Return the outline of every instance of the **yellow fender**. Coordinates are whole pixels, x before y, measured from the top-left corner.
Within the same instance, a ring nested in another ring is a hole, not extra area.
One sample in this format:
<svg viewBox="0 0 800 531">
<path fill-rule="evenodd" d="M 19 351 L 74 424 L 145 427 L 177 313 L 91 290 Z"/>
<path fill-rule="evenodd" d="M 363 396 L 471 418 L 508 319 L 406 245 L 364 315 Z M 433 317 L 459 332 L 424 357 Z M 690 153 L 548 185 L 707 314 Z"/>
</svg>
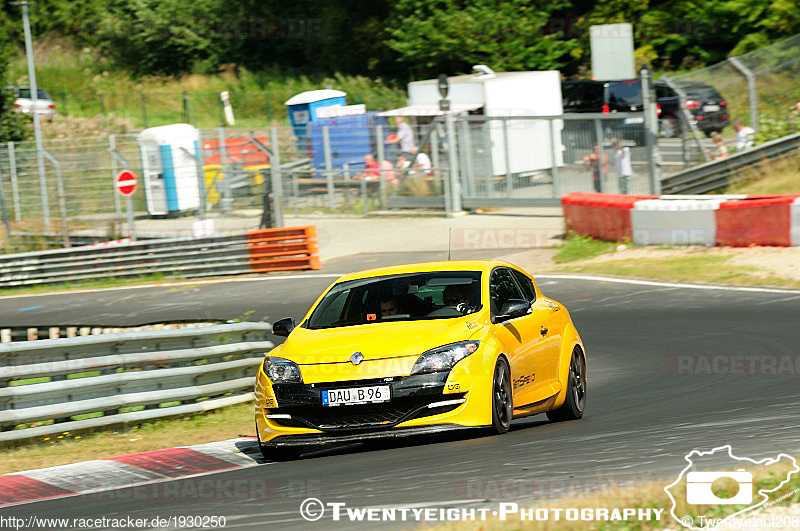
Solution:
<svg viewBox="0 0 800 531">
<path fill-rule="evenodd" d="M 584 359 L 587 363 L 586 380 L 588 380 L 588 362 L 586 358 L 586 352 L 581 339 L 574 325 L 570 322 L 565 328 L 560 347 L 559 366 L 559 381 L 562 387 L 556 398 L 553 409 L 563 406 L 566 399 L 568 386 L 569 371 L 572 353 L 576 345 L 580 348 L 584 355 Z"/>
</svg>

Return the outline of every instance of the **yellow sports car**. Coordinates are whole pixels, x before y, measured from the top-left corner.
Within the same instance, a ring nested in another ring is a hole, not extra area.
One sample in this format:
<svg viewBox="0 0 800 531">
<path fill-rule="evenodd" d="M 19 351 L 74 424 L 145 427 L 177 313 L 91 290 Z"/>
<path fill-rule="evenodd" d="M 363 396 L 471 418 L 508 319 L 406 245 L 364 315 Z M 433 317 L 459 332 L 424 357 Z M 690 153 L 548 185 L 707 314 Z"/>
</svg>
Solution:
<svg viewBox="0 0 800 531">
<path fill-rule="evenodd" d="M 565 306 L 543 295 L 530 275 L 510 263 L 494 260 L 428 262 L 374 269 L 342 276 L 322 294 L 299 325 L 290 317 L 274 322 L 273 333 L 288 338 L 266 355 L 255 380 L 256 428 L 261 451 L 266 458 L 277 460 L 298 458 L 304 446 L 424 434 L 455 429 L 485 427 L 500 435 L 508 431 L 511 420 L 545 412 L 551 421 L 581 419 L 585 408 L 587 367 L 584 347 Z"/>
</svg>

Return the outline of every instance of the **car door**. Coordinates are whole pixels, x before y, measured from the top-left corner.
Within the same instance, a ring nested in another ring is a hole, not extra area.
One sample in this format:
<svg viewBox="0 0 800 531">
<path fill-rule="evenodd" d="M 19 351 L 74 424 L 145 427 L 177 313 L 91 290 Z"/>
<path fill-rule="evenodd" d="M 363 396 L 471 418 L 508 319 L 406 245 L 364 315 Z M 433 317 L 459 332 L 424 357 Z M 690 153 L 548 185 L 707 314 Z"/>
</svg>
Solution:
<svg viewBox="0 0 800 531">
<path fill-rule="evenodd" d="M 541 349 L 542 353 L 536 363 L 537 380 L 534 389 L 538 389 L 558 381 L 558 359 L 560 352 L 561 328 L 558 324 L 554 309 L 560 307 L 554 304 L 545 297 L 537 300 L 534 284 L 531 278 L 520 271 L 513 269 L 511 271 L 521 290 L 525 299 L 531 303 L 532 313 L 541 324 L 539 332 L 543 344 Z"/>
<path fill-rule="evenodd" d="M 543 338 L 542 332 L 547 326 L 546 312 L 532 311 L 526 315 L 497 323 L 496 319 L 500 314 L 503 304 L 512 299 L 526 299 L 514 277 L 511 269 L 502 267 L 493 270 L 490 279 L 490 309 L 492 321 L 495 325 L 495 335 L 502 344 L 511 364 L 512 391 L 515 409 L 522 408 L 539 400 L 535 391 L 542 386 L 542 375 L 536 373 L 547 358 L 547 346 Z"/>
</svg>

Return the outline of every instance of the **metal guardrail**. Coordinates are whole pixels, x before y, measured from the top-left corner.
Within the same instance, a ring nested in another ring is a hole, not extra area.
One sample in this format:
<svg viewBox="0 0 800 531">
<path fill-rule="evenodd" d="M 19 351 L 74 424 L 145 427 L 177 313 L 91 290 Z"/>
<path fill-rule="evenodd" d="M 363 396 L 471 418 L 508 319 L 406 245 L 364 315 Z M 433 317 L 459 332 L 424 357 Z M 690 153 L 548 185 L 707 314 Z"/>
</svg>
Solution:
<svg viewBox="0 0 800 531">
<path fill-rule="evenodd" d="M 0 443 L 30 439 L 68 432 L 101 428 L 187 414 L 250 401 L 253 397 L 254 376 L 265 352 L 274 346 L 266 338 L 272 327 L 266 323 L 239 323 L 194 329 L 125 333 L 0 345 Z M 78 418 L 88 414 L 102 415 L 91 418 Z"/>
<path fill-rule="evenodd" d="M 316 228 L 311 226 L 280 229 L 264 229 L 236 235 L 195 238 L 183 238 L 152 240 L 5 255 L 0 255 L 0 287 L 13 287 L 106 278 L 119 278 L 158 274 L 170 277 L 188 278 L 204 276 L 246 274 L 267 271 L 320 268 L 316 238 Z"/>
<path fill-rule="evenodd" d="M 776 160 L 800 152 L 800 133 L 780 138 L 718 160 L 705 163 L 671 175 L 661 180 L 661 190 L 663 194 L 699 194 L 720 189 L 736 181 L 735 175 L 742 170 L 755 166 L 765 161 Z"/>
<path fill-rule="evenodd" d="M 22 341 L 35 341 L 49 339 L 69 338 L 81 336 L 91 336 L 104 334 L 136 332 L 190 328 L 197 328 L 222 324 L 223 320 L 213 321 L 202 320 L 200 321 L 183 321 L 168 323 L 156 323 L 133 327 L 83 326 L 44 326 L 0 328 L 0 343 L 8 343 Z"/>
</svg>

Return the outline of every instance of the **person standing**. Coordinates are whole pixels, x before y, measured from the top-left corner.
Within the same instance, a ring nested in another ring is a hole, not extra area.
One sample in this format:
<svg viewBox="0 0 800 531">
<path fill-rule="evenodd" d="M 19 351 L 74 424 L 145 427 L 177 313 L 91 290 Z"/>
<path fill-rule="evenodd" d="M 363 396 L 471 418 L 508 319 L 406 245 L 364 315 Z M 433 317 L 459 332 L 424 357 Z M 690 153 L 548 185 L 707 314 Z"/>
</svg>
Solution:
<svg viewBox="0 0 800 531">
<path fill-rule="evenodd" d="M 606 174 L 608 170 L 608 156 L 604 153 L 600 154 L 600 149 L 598 144 L 594 142 L 592 153 L 584 157 L 584 166 L 588 168 L 592 172 L 593 184 L 596 192 L 601 192 L 601 159 L 602 161 L 602 173 Z"/>
<path fill-rule="evenodd" d="M 621 194 L 628 194 L 629 184 L 632 176 L 631 153 L 629 146 L 622 147 L 617 139 L 612 139 L 612 147 L 615 153 L 615 167 L 619 183 L 619 190 Z"/>
<path fill-rule="evenodd" d="M 403 117 L 397 115 L 394 120 L 397 129 L 395 142 L 399 144 L 401 153 L 407 158 L 411 157 L 413 150 L 416 146 L 415 136 L 411 126 L 406 123 Z"/>
<path fill-rule="evenodd" d="M 754 138 L 756 131 L 751 127 L 743 125 L 739 119 L 733 121 L 733 126 L 736 132 L 736 136 L 735 138 L 737 151 L 741 151 L 749 148 L 754 145 Z"/>
</svg>

